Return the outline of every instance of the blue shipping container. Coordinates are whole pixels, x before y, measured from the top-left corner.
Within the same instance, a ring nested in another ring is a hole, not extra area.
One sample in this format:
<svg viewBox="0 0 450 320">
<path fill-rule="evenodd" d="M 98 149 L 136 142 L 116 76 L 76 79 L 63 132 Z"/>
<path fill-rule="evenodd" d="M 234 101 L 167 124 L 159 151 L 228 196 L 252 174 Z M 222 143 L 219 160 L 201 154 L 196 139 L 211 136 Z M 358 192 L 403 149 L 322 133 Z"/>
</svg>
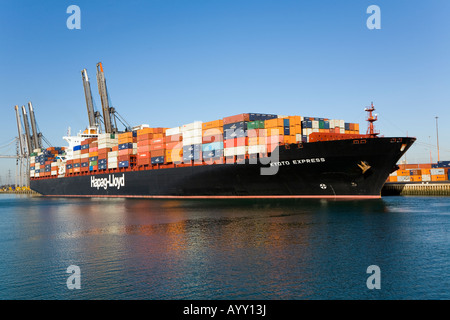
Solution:
<svg viewBox="0 0 450 320">
<path fill-rule="evenodd" d="M 157 157 L 152 157 L 151 159 L 151 163 L 154 164 L 160 164 L 164 163 L 164 156 L 161 156 Z"/>
<path fill-rule="evenodd" d="M 223 149 L 223 142 L 214 142 L 212 143 L 203 144 L 202 146 L 202 150 L 203 152 L 208 151 L 219 149 Z"/>
<path fill-rule="evenodd" d="M 119 150 L 128 149 L 132 149 L 133 147 L 133 143 L 126 143 L 122 144 L 119 144 L 118 148 Z"/>
<path fill-rule="evenodd" d="M 81 145 L 76 145 L 75 147 L 74 145 L 73 151 L 76 151 L 81 150 Z"/>
<path fill-rule="evenodd" d="M 120 161 L 118 165 L 119 167 L 120 168 L 129 167 L 129 161 Z"/>
<path fill-rule="evenodd" d="M 231 129 L 225 130 L 224 131 L 224 139 L 230 139 L 234 138 L 245 137 L 246 136 L 246 132 L 244 129 L 240 128 L 236 130 Z"/>
</svg>

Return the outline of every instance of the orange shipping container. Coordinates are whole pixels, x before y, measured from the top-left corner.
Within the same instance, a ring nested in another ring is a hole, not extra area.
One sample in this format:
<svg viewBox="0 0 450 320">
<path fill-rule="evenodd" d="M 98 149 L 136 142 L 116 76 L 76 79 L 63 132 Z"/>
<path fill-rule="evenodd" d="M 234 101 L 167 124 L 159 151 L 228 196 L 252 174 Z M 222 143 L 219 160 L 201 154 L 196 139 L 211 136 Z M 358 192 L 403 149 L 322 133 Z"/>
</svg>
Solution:
<svg viewBox="0 0 450 320">
<path fill-rule="evenodd" d="M 153 150 L 149 153 L 151 153 L 151 157 L 160 157 L 165 155 L 166 151 L 165 149 L 160 149 L 158 150 Z"/>
<path fill-rule="evenodd" d="M 410 177 L 410 181 L 415 182 L 422 181 L 422 175 L 411 175 Z"/>
<path fill-rule="evenodd" d="M 152 133 L 144 133 L 146 134 L 142 134 L 138 135 L 136 140 L 139 142 L 140 141 L 153 139 L 154 134 Z"/>
<path fill-rule="evenodd" d="M 174 150 L 173 148 L 171 154 L 172 162 L 176 163 L 184 161 L 183 160 L 183 149 L 181 148 L 175 148 Z"/>
<path fill-rule="evenodd" d="M 267 129 L 270 128 L 283 127 L 284 125 L 284 119 L 282 118 L 276 118 L 272 119 L 269 119 L 264 121 L 265 126 L 263 127 Z"/>
<path fill-rule="evenodd" d="M 431 175 L 431 181 L 446 181 L 447 179 L 446 180 L 446 176 L 445 174 L 443 175 Z"/>
<path fill-rule="evenodd" d="M 267 136 L 273 136 L 284 135 L 284 128 L 282 127 L 270 127 L 272 128 L 267 129 Z"/>
<path fill-rule="evenodd" d="M 399 169 L 398 171 L 397 169 L 397 175 L 400 176 L 408 176 L 410 175 L 410 171 L 408 170 L 403 170 Z"/>
<path fill-rule="evenodd" d="M 141 135 L 152 134 L 153 132 L 153 128 L 143 128 L 139 130 L 137 130 L 137 136 L 139 137 Z"/>
<path fill-rule="evenodd" d="M 221 127 L 223 126 L 223 120 L 213 120 L 215 121 L 205 122 L 202 125 L 202 127 L 204 130 L 207 129 Z"/>
</svg>

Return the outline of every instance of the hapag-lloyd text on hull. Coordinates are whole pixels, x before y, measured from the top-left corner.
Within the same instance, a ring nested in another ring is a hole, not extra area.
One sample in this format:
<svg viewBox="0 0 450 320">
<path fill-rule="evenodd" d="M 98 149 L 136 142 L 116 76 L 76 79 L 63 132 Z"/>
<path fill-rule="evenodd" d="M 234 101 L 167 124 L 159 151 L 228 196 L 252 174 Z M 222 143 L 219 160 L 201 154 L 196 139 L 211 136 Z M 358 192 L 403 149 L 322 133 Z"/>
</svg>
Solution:
<svg viewBox="0 0 450 320">
<path fill-rule="evenodd" d="M 125 185 L 125 174 L 121 174 L 123 175 L 121 177 L 117 177 L 113 174 L 109 174 L 108 178 L 96 178 L 95 176 L 91 176 L 91 187 L 93 188 L 97 188 L 97 190 L 101 188 L 106 189 L 111 187 L 112 188 L 116 187 L 114 188 L 120 189 L 120 187 L 124 187 Z"/>
</svg>

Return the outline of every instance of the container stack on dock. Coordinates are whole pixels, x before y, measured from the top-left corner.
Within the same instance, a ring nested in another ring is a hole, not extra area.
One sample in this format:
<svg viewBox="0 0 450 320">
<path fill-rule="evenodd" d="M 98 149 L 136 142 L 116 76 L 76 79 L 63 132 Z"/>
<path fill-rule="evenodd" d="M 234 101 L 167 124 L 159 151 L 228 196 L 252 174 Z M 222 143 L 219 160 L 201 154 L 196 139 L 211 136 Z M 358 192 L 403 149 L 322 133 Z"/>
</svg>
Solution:
<svg viewBox="0 0 450 320">
<path fill-rule="evenodd" d="M 70 157 L 66 162 L 49 157 L 48 153 L 60 153 L 56 149 L 32 157 L 33 162 L 30 171 L 33 177 L 56 175 L 61 171 L 56 169 L 65 165 L 65 176 L 94 173 L 106 173 L 119 170 L 139 170 L 153 168 L 158 168 L 162 165 L 184 164 L 191 165 L 221 163 L 238 163 L 250 159 L 267 156 L 280 144 L 304 143 L 327 140 L 348 139 L 365 137 L 359 133 L 359 125 L 355 123 L 348 123 L 343 120 L 336 120 L 296 116 L 284 116 L 272 114 L 250 113 L 244 113 L 206 122 L 197 121 L 172 128 L 153 128 L 142 126 L 135 130 L 117 134 L 100 134 L 95 138 L 87 138 L 78 145 L 74 146 Z M 47 157 L 43 162 L 35 157 Z"/>
<path fill-rule="evenodd" d="M 438 163 L 432 164 L 406 164 L 399 165 L 400 169 L 390 174 L 388 178 L 387 182 L 429 182 L 446 181 L 450 180 L 449 175 L 450 161 L 439 161 Z"/>
</svg>

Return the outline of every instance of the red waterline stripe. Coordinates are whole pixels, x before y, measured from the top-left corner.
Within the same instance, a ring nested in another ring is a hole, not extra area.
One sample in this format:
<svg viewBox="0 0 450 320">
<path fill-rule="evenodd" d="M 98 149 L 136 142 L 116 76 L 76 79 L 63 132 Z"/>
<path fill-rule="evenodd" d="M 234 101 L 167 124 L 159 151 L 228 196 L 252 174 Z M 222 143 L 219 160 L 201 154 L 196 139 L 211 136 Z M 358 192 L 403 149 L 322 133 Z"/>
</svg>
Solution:
<svg viewBox="0 0 450 320">
<path fill-rule="evenodd" d="M 315 195 L 286 195 L 274 196 L 276 195 L 268 196 L 203 196 L 166 196 L 126 195 L 44 195 L 50 197 L 78 197 L 101 198 L 140 198 L 163 199 L 287 199 L 300 198 L 305 199 L 309 198 L 320 199 L 380 199 L 381 195 L 362 196 L 356 195 L 343 195 L 335 196 L 331 195 L 327 196 Z"/>
</svg>

